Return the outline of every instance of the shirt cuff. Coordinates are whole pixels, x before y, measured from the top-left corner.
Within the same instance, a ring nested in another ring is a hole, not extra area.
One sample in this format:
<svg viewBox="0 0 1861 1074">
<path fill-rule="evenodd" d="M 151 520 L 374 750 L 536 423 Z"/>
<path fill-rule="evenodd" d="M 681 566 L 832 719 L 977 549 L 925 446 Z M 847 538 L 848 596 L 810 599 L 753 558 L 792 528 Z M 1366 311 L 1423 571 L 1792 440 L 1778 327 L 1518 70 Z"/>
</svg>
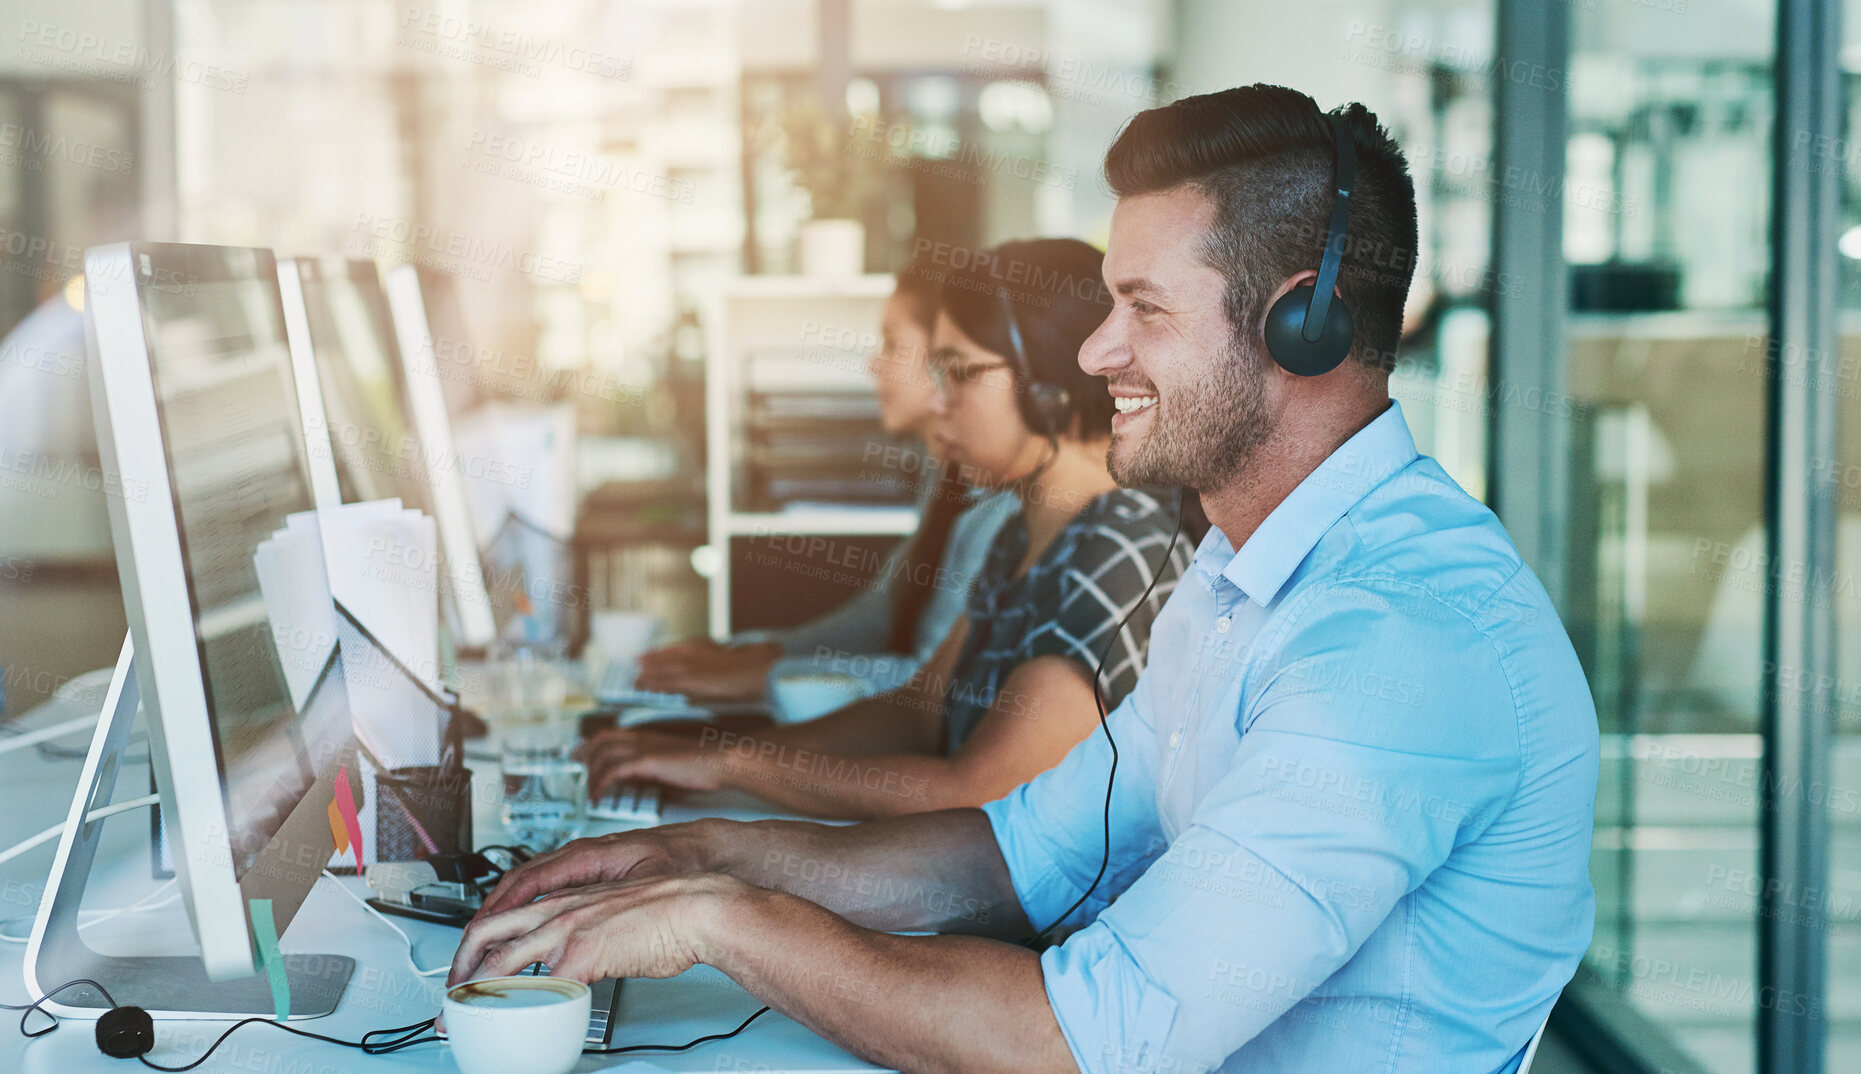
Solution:
<svg viewBox="0 0 1861 1074">
<path fill-rule="evenodd" d="M 1081 1074 L 1127 1074 L 1131 1072 L 1197 1074 L 1214 1068 L 1184 1062 L 1184 1057 L 1168 1055 L 1164 1049 L 1177 1012 L 1177 1000 L 1144 973 L 1110 928 L 1100 924 L 1082 931 L 1059 946 L 1049 948 L 1041 957 L 1043 981 L 1052 1011 Z"/>
<path fill-rule="evenodd" d="M 1076 900 L 1081 889 L 1070 879 L 1043 839 L 1026 837 L 1026 831 L 1039 831 L 1023 801 L 1029 786 L 1024 784 L 1003 798 L 987 803 L 981 807 L 990 824 L 1000 852 L 1008 868 L 1014 892 L 1031 927 L 1041 929 Z"/>
</svg>

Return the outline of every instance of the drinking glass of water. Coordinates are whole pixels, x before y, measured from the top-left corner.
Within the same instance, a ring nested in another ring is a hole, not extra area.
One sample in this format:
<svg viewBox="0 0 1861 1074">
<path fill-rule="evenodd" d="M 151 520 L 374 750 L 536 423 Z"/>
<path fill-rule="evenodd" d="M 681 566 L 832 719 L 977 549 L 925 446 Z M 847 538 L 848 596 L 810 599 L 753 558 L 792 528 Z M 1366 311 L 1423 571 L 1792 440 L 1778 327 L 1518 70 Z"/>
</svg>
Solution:
<svg viewBox="0 0 1861 1074">
<path fill-rule="evenodd" d="M 580 836 L 587 823 L 587 765 L 570 756 L 568 744 L 548 736 L 517 734 L 507 738 L 502 751 L 503 799 L 500 816 L 510 840 L 539 852 L 552 850 Z"/>
</svg>

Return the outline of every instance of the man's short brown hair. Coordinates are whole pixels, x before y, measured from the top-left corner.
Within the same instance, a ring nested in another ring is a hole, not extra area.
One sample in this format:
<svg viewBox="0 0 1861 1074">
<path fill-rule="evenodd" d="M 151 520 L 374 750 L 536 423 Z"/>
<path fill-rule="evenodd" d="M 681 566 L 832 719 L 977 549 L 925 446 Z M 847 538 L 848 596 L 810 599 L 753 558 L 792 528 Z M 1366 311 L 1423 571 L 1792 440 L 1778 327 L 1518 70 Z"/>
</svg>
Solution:
<svg viewBox="0 0 1861 1074">
<path fill-rule="evenodd" d="M 1205 240 L 1204 257 L 1226 280 L 1225 310 L 1236 341 L 1245 345 L 1266 312 L 1266 301 L 1284 279 L 1320 266 L 1333 198 L 1337 135 L 1311 96 L 1285 87 L 1257 84 L 1183 99 L 1133 116 L 1107 153 L 1105 168 L 1110 187 L 1120 197 L 1162 192 L 1186 186 L 1202 191 L 1214 203 L 1215 221 Z M 1333 112 L 1344 117 L 1356 150 L 1357 167 L 1338 286 L 1355 322 L 1352 357 L 1375 368 L 1392 368 L 1418 244 L 1414 188 L 1403 153 L 1369 110 L 1354 102 Z"/>
</svg>

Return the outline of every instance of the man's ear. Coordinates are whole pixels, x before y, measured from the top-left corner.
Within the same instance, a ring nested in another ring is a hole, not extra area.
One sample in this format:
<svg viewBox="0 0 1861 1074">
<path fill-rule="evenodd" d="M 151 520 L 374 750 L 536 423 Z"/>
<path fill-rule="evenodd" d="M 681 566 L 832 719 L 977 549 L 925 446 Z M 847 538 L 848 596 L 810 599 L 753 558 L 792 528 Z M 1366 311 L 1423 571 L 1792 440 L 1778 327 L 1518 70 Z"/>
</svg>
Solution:
<svg viewBox="0 0 1861 1074">
<path fill-rule="evenodd" d="M 1265 306 L 1270 309 L 1273 303 L 1298 286 L 1315 280 L 1319 274 L 1316 269 L 1304 269 L 1286 278 L 1274 292 Z M 1335 286 L 1334 293 L 1338 293 Z"/>
<path fill-rule="evenodd" d="M 1260 314 L 1253 328 L 1253 334 L 1257 340 L 1263 338 L 1266 318 L 1278 300 L 1301 284 L 1316 279 L 1318 272 L 1313 269 L 1306 269 L 1292 275 L 1283 280 L 1260 307 Z"/>
</svg>

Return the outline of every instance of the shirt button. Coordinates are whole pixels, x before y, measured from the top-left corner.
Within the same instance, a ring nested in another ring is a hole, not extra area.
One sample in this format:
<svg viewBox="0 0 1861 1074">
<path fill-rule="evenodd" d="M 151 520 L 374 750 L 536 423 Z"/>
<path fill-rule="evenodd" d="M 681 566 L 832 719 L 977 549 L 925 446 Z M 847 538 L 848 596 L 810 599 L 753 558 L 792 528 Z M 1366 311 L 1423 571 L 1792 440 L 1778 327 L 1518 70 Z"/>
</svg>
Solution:
<svg viewBox="0 0 1861 1074">
<path fill-rule="evenodd" d="M 1179 748 L 1183 737 L 1181 731 L 1176 731 L 1171 734 L 1169 738 L 1169 748 L 1173 750 Z"/>
<path fill-rule="evenodd" d="M 1225 634 L 1229 632 L 1231 627 L 1231 618 L 1227 616 L 1223 616 L 1218 620 L 1216 625 L 1219 633 Z"/>
</svg>

